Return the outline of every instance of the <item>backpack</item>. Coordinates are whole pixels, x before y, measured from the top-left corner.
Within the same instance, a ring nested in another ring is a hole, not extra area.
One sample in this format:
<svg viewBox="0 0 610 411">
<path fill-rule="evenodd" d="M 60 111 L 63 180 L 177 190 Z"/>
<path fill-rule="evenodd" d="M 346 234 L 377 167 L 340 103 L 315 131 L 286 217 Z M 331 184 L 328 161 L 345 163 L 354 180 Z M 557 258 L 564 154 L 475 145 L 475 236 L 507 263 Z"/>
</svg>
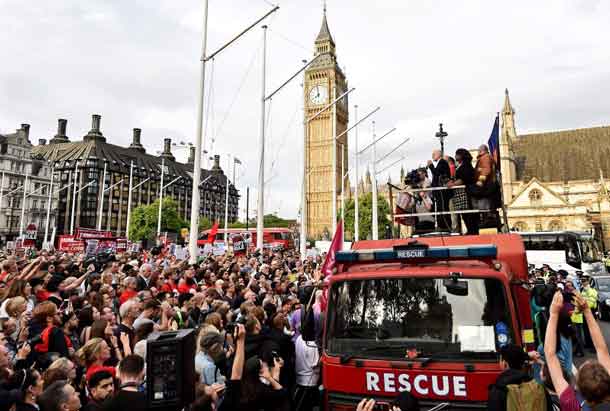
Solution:
<svg viewBox="0 0 610 411">
<path fill-rule="evenodd" d="M 544 387 L 534 380 L 533 380 L 519 384 L 511 384 L 507 385 L 507 405 L 506 407 L 507 411 L 547 411 L 546 395 Z"/>
</svg>

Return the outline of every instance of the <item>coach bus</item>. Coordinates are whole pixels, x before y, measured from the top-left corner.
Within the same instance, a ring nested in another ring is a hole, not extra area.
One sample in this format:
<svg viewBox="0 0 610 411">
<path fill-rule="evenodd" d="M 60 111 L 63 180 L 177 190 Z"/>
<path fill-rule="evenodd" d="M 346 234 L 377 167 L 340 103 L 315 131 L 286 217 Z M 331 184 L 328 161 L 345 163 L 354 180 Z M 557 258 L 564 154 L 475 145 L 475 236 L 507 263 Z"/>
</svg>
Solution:
<svg viewBox="0 0 610 411">
<path fill-rule="evenodd" d="M 525 232 L 519 233 L 524 241 L 528 263 L 539 267 L 544 264 L 548 264 L 554 271 L 562 269 L 572 273 L 579 270 L 589 275 L 603 275 L 607 274 L 599 244 L 591 234 L 583 232 L 562 231 L 554 232 Z"/>
<path fill-rule="evenodd" d="M 294 240 L 293 231 L 288 228 L 264 228 L 263 235 L 263 245 L 265 248 L 288 249 L 294 249 Z M 226 229 L 230 240 L 234 237 L 239 237 L 248 244 L 250 248 L 256 247 L 257 238 L 256 227 L 247 229 L 243 228 Z M 200 236 L 198 242 L 198 246 L 204 246 L 208 241 L 211 230 L 206 230 Z M 215 242 L 224 242 L 225 230 L 218 228 L 214 241 Z"/>
</svg>

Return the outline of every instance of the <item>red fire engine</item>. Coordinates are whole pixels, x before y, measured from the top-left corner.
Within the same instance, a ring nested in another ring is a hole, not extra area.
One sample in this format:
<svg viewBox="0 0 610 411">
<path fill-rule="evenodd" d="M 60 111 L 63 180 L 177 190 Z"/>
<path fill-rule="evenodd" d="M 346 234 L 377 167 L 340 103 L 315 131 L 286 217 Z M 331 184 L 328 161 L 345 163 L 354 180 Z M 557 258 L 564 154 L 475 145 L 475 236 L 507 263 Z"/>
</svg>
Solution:
<svg viewBox="0 0 610 411">
<path fill-rule="evenodd" d="M 486 409 L 487 390 L 501 371 L 498 350 L 507 343 L 532 344 L 533 339 L 528 290 L 523 286 L 527 279 L 527 264 L 523 243 L 518 235 L 499 234 L 474 236 L 446 236 L 357 242 L 351 250 L 338 252 L 336 256 L 337 272 L 329 279 L 322 366 L 326 410 L 352 410 L 364 396 L 390 402 L 399 392 L 406 390 L 418 397 L 424 409 L 450 402 L 450 409 Z"/>
</svg>

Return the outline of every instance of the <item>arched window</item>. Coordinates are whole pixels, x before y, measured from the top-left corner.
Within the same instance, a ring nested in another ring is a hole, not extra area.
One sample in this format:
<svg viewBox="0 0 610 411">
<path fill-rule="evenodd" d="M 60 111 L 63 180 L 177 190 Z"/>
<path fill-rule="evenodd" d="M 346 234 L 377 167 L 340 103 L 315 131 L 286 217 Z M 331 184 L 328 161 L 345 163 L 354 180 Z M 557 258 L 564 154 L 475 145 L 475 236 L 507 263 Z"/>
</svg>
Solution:
<svg viewBox="0 0 610 411">
<path fill-rule="evenodd" d="M 549 231 L 562 231 L 563 229 L 563 225 L 561 221 L 557 220 L 552 220 L 549 224 L 549 228 L 548 226 Z"/>
<path fill-rule="evenodd" d="M 518 221 L 520 222 L 515 223 L 513 227 L 515 231 L 522 232 L 526 232 L 528 229 L 528 227 L 526 223 L 522 221 Z"/>
<path fill-rule="evenodd" d="M 532 205 L 539 205 L 541 202 L 542 197 L 542 193 L 540 190 L 536 189 L 532 189 L 529 193 L 529 198 Z"/>
</svg>

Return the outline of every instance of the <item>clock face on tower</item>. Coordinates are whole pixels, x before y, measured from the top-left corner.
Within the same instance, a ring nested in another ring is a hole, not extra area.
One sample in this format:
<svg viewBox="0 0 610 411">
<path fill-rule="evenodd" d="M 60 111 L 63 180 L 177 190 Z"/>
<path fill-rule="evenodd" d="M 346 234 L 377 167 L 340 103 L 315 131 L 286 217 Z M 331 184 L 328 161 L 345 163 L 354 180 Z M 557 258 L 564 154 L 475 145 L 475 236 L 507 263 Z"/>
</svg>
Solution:
<svg viewBox="0 0 610 411">
<path fill-rule="evenodd" d="M 328 88 L 323 85 L 314 85 L 310 91 L 309 96 L 311 103 L 318 105 L 322 104 L 326 102 L 327 102 L 328 96 Z"/>
</svg>

